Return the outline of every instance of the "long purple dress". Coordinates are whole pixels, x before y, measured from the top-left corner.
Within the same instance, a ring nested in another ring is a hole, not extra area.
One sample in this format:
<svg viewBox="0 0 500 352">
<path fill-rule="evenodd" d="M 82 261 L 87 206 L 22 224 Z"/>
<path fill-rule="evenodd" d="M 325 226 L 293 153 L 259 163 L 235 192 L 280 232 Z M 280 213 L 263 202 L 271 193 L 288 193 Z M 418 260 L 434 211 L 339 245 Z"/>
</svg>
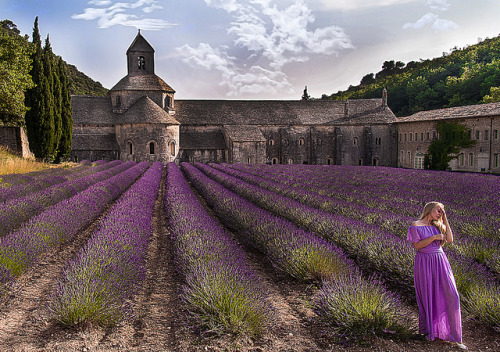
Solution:
<svg viewBox="0 0 500 352">
<path fill-rule="evenodd" d="M 441 246 L 439 241 L 434 241 L 430 244 L 416 252 L 414 267 L 414 279 L 417 303 L 419 308 L 419 331 L 430 340 L 437 338 L 449 341 L 462 342 L 462 335 L 460 301 L 454 277 L 448 259 Z M 440 232 L 435 226 L 410 226 L 408 231 L 407 240 L 411 242 L 418 242 Z"/>
</svg>

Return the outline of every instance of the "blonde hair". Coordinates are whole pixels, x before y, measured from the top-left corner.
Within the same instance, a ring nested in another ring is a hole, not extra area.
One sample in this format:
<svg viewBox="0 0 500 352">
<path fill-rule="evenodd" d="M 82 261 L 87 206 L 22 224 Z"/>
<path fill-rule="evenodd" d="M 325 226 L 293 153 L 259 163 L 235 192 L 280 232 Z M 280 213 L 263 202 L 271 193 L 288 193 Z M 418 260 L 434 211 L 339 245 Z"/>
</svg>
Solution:
<svg viewBox="0 0 500 352">
<path fill-rule="evenodd" d="M 421 220 L 427 217 L 437 205 L 443 209 L 444 209 L 444 205 L 442 203 L 433 201 L 434 202 L 429 202 L 425 204 L 424 208 L 420 217 L 420 221 Z M 435 227 L 439 230 L 441 234 L 445 234 L 446 232 L 446 227 L 442 221 L 442 219 L 438 220 L 434 220 L 430 221 L 430 224 Z M 444 244 L 444 241 L 442 241 L 442 244 Z"/>
</svg>

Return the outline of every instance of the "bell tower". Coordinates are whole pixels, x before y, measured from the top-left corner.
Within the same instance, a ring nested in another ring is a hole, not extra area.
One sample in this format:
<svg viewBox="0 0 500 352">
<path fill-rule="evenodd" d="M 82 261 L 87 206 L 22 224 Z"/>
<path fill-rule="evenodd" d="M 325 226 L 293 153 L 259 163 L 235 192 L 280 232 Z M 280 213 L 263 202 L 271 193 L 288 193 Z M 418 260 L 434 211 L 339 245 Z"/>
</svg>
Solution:
<svg viewBox="0 0 500 352">
<path fill-rule="evenodd" d="M 128 74 L 131 76 L 151 74 L 154 74 L 154 55 L 155 51 L 152 47 L 141 34 L 140 29 L 137 35 L 132 43 L 126 52 L 127 56 L 127 60 Z"/>
</svg>

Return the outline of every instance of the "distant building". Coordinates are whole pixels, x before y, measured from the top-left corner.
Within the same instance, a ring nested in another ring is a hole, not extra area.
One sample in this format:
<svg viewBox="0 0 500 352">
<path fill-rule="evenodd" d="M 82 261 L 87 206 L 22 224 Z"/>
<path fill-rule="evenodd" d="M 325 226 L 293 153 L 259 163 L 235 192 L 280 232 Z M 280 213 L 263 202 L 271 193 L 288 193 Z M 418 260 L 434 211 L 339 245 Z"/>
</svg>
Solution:
<svg viewBox="0 0 500 352">
<path fill-rule="evenodd" d="M 477 141 L 472 148 L 463 149 L 457 159 L 452 160 L 449 165 L 451 170 L 456 171 L 500 173 L 500 166 L 499 162 L 500 146 L 499 132 L 500 128 L 500 103 L 490 103 L 480 105 L 464 106 L 420 112 L 410 116 L 398 119 L 397 125 L 398 133 L 398 167 L 421 169 L 423 165 L 424 156 L 431 142 L 438 137 L 435 127 L 435 123 L 440 120 L 453 120 L 459 122 L 470 130 L 470 138 Z"/>
<path fill-rule="evenodd" d="M 175 91 L 154 73 L 154 50 L 139 32 L 127 51 L 127 62 L 128 74 L 111 89 L 107 97 L 73 96 L 73 145 L 71 155 L 74 159 L 107 159 L 161 161 L 165 163 L 169 161 L 251 163 L 265 163 L 378 165 L 393 166 L 397 164 L 397 132 L 394 123 L 397 119 L 386 104 L 386 98 L 347 101 L 313 100 L 281 101 L 271 100 L 174 100 Z"/>
<path fill-rule="evenodd" d="M 450 169 L 477 172 L 500 172 L 498 156 L 500 152 L 498 136 L 500 109 L 500 103 L 461 107 L 422 112 L 403 118 L 397 118 L 387 105 L 387 93 L 385 88 L 381 99 L 364 99 L 343 101 L 321 100 L 175 100 L 175 90 L 154 73 L 154 49 L 139 32 L 126 53 L 128 74 L 114 86 L 107 97 L 73 96 L 73 143 L 71 157 L 80 160 L 116 159 L 142 161 L 183 162 L 217 162 L 242 163 L 367 165 L 415 168 L 423 168 L 423 158 L 432 139 L 437 137 L 434 124 L 438 120 L 458 119 L 471 129 L 471 138 L 479 140 L 475 147 L 463 151 L 458 159 L 450 163 Z"/>
</svg>

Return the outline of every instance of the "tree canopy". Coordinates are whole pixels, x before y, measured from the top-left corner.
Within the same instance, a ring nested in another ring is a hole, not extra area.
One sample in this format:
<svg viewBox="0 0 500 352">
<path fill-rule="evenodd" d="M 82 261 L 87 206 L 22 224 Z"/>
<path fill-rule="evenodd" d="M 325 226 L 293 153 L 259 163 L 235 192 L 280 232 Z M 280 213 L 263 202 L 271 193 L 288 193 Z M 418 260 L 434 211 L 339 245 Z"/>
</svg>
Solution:
<svg viewBox="0 0 500 352">
<path fill-rule="evenodd" d="M 390 60 L 384 62 L 381 70 L 377 73 L 369 73 L 363 76 L 358 86 L 351 86 L 346 90 L 329 95 L 323 94 L 322 99 L 344 100 L 345 99 L 378 98 L 382 96 L 383 87 L 387 87 L 388 95 L 388 105 L 397 116 L 406 116 L 420 111 L 451 107 L 477 104 L 496 101 L 500 101 L 498 89 L 500 89 L 500 36 L 460 49 L 455 47 L 448 53 L 443 53 L 442 57 L 427 60 L 413 61 L 406 64 L 400 61 Z"/>
<path fill-rule="evenodd" d="M 461 148 L 468 148 L 474 145 L 476 141 L 470 139 L 469 133 L 469 129 L 457 121 L 445 121 L 444 120 L 436 122 L 436 130 L 439 137 L 433 140 L 430 145 L 424 159 L 424 167 L 427 169 L 446 171 L 450 161 L 458 157 Z"/>
<path fill-rule="evenodd" d="M 5 125 L 24 126 L 24 115 L 27 109 L 24 103 L 24 91 L 33 87 L 33 82 L 29 72 L 31 68 L 31 60 L 30 56 L 33 51 L 32 47 L 28 41 L 27 36 L 23 37 L 19 35 L 19 31 L 14 23 L 9 20 L 4 20 L 0 22 L 0 122 Z"/>
</svg>

